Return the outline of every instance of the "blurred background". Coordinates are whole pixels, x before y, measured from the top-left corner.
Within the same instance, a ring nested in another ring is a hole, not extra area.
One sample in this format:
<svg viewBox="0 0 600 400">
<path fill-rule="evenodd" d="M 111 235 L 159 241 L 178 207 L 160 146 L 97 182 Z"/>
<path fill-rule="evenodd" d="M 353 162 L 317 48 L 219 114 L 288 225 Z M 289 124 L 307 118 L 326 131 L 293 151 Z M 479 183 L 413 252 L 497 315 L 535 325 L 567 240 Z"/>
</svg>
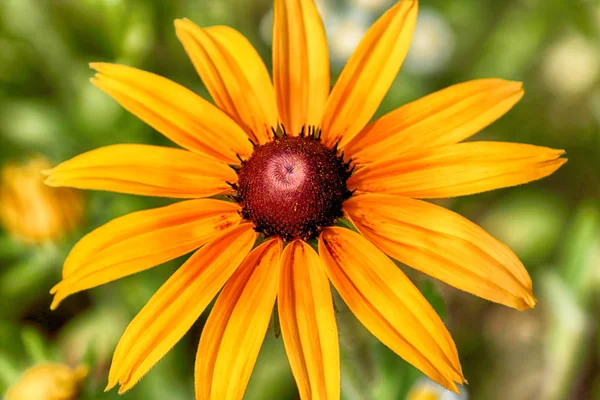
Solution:
<svg viewBox="0 0 600 400">
<path fill-rule="evenodd" d="M 115 143 L 168 144 L 166 140 L 89 83 L 91 61 L 117 62 L 139 67 L 174 80 L 209 98 L 174 33 L 173 20 L 184 16 L 203 26 L 222 24 L 236 27 L 253 42 L 270 68 L 272 5 L 270 0 L 1 0 L 0 5 L 0 331 L 0 394 L 18 382 L 47 389 L 54 378 L 52 367 L 82 386 L 79 399 L 193 399 L 193 359 L 206 314 L 189 333 L 129 394 L 103 393 L 112 352 L 126 325 L 182 260 L 70 297 L 54 312 L 49 311 L 49 289 L 60 279 L 61 263 L 77 239 L 105 222 L 129 212 L 167 204 L 165 200 L 106 193 L 50 189 L 42 185 L 40 171 L 84 151 Z M 495 77 L 523 81 L 527 95 L 509 114 L 477 136 L 478 140 L 514 141 L 565 149 L 570 161 L 550 178 L 529 185 L 447 201 L 442 204 L 475 221 L 514 250 L 531 273 L 538 303 L 535 309 L 521 313 L 468 295 L 407 270 L 446 322 L 456 342 L 468 382 L 461 398 L 480 399 L 600 399 L 600 332 L 598 328 L 600 272 L 600 1 L 588 0 L 421 0 L 418 24 L 408 59 L 377 114 L 382 114 L 412 100 L 455 83 L 483 77 Z M 421 374 L 372 338 L 338 300 L 342 364 L 342 398 L 346 400 L 430 399 L 453 398 L 430 386 Z M 393 4 L 393 0 L 320 0 L 319 6 L 329 38 L 333 77 L 337 76 L 354 47 L 373 21 Z M 269 331 L 245 398 L 252 400 L 298 398 L 280 339 Z M 38 369 L 23 376 L 24 371 L 37 365 Z"/>
</svg>

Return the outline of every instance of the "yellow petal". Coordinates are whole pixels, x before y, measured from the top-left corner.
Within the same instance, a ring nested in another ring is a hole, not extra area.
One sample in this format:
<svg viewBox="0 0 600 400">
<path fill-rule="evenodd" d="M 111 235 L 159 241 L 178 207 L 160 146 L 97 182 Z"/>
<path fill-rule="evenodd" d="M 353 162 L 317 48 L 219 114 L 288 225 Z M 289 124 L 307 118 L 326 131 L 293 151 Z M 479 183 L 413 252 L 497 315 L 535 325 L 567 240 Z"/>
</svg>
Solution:
<svg viewBox="0 0 600 400">
<path fill-rule="evenodd" d="M 230 202 L 208 199 L 199 199 L 180 202 L 169 206 L 132 213 L 113 220 L 85 236 L 73 247 L 64 264 L 62 281 L 50 291 L 55 295 L 51 308 L 55 309 L 63 299 L 70 295 L 153 267 L 183 255 L 203 245 L 227 229 L 240 223 L 239 206 Z"/>
<path fill-rule="evenodd" d="M 156 146 L 132 144 L 107 146 L 82 154 L 62 163 L 48 172 L 47 184 L 51 186 L 65 186 L 83 189 L 103 190 L 131 194 L 176 198 L 189 198 L 206 197 L 230 191 L 231 189 L 227 182 L 237 182 L 237 176 L 234 170 L 227 165 L 185 150 Z"/>
<path fill-rule="evenodd" d="M 329 58 L 325 30 L 313 0 L 275 0 L 274 7 L 273 46 L 273 72 L 279 116 L 288 134 L 297 135 L 304 125 L 319 126 L 322 118 L 329 91 L 330 81 Z"/>
<path fill-rule="evenodd" d="M 358 165 L 396 157 L 401 153 L 411 150 L 423 149 L 457 143 L 475 134 L 498 119 L 511 109 L 524 95 L 521 82 L 513 82 L 496 79 L 481 79 L 454 85 L 401 107 L 376 120 L 363 129 L 353 140 L 344 147 L 344 151 Z"/>
<path fill-rule="evenodd" d="M 402 0 L 388 11 L 369 29 L 344 68 L 333 89 L 326 106 L 322 127 L 322 136 L 325 144 L 331 146 L 340 141 L 341 148 L 352 139 L 369 121 L 376 111 L 395 78 L 408 52 L 417 18 L 418 6 L 417 0 Z"/>
<path fill-rule="evenodd" d="M 295 240 L 286 247 L 282 255 L 278 308 L 281 330 L 288 359 L 302 400 L 340 400 L 340 375 L 338 335 L 329 282 L 320 259 L 315 251 L 303 241 Z"/>
<path fill-rule="evenodd" d="M 269 324 L 278 290 L 279 276 L 279 261 L 283 243 L 278 239 L 274 239 L 263 244 L 251 252 L 228 282 L 219 296 L 203 330 L 196 358 L 196 371 L 195 375 L 196 399 L 215 400 L 241 400 L 243 396 Z"/>
<path fill-rule="evenodd" d="M 239 164 L 236 154 L 246 159 L 252 152 L 252 146 L 242 128 L 223 112 L 193 92 L 167 79 L 145 71 L 122 65 L 103 63 L 91 63 L 91 67 L 98 71 L 96 77 L 92 79 L 92 83 L 107 93 L 129 111 L 174 142 L 187 149 L 230 164 Z"/>
<path fill-rule="evenodd" d="M 457 391 L 456 382 L 460 383 L 464 382 L 456 348 L 450 335 L 440 318 L 419 291 L 397 266 L 371 243 L 358 234 L 345 228 L 329 227 L 324 230 L 319 239 L 319 251 L 329 277 L 342 298 L 361 323 L 384 344 L 428 376 L 450 390 Z"/>
<path fill-rule="evenodd" d="M 271 136 L 271 128 L 277 126 L 277 112 L 274 89 L 268 72 L 261 58 L 250 42 L 236 30 L 225 26 L 218 26 L 203 29 L 187 19 L 175 20 L 177 35 L 209 92 L 217 105 L 239 124 L 248 134 L 252 140 L 261 144 L 268 142 Z"/>
<path fill-rule="evenodd" d="M 560 157 L 565 151 L 524 144 L 499 142 L 468 142 L 401 154 L 395 158 L 370 164 L 356 172 L 348 181 L 348 187 L 359 191 L 392 194 L 420 198 L 446 198 L 473 194 L 523 184 L 543 178 L 554 172 L 567 161 Z"/>
<path fill-rule="evenodd" d="M 443 281 L 457 288 L 495 302 L 519 309 L 526 309 L 535 306 L 535 299 L 532 294 L 532 282 L 525 268 L 513 252 L 482 229 L 459 215 L 441 207 L 422 201 L 392 195 L 366 194 L 351 199 L 344 203 L 344 210 L 360 233 L 390 256 L 405 264 Z"/>
<path fill-rule="evenodd" d="M 243 224 L 226 232 L 199 250 L 170 277 L 165 284 L 161 287 L 129 325 L 118 343 L 109 374 L 108 390 L 120 382 L 119 394 L 127 391 L 175 345 L 199 317 L 212 299 L 240 265 L 253 246 L 256 236 L 252 224 Z"/>
</svg>

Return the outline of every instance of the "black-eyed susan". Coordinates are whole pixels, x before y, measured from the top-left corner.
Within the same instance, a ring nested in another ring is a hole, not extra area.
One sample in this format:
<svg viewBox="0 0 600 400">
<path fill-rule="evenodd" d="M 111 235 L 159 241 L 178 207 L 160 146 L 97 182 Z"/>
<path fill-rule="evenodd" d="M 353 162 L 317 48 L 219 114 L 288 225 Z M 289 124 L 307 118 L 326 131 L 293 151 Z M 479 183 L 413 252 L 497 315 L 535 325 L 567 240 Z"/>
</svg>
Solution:
<svg viewBox="0 0 600 400">
<path fill-rule="evenodd" d="M 78 400 L 82 384 L 88 373 L 88 368 L 83 365 L 73 368 L 63 364 L 41 363 L 26 370 L 20 378 L 14 385 L 10 387 L 4 395 L 4 400 Z"/>
<path fill-rule="evenodd" d="M 322 23 L 312 0 L 275 0 L 273 52 L 273 84 L 259 55 L 241 33 L 224 26 L 202 28 L 185 19 L 176 21 L 176 32 L 217 106 L 171 81 L 130 67 L 100 63 L 91 66 L 99 72 L 92 81 L 122 105 L 186 150 L 142 145 L 118 145 L 97 149 L 65 162 L 49 172 L 48 184 L 174 198 L 192 198 L 169 206 L 122 216 L 90 233 L 75 246 L 65 263 L 62 280 L 54 289 L 54 307 L 67 296 L 149 268 L 200 248 L 170 277 L 129 325 L 116 348 L 107 388 L 120 384 L 120 392 L 130 389 L 183 336 L 222 288 L 200 339 L 195 371 L 197 399 L 241 399 L 265 334 L 276 299 L 284 344 L 302 399 L 340 399 L 340 376 L 338 336 L 330 286 L 330 280 L 350 309 L 377 338 L 432 379 L 454 391 L 464 381 L 457 350 L 443 322 L 413 284 L 388 256 L 483 298 L 524 310 L 535 304 L 528 272 L 508 248 L 459 215 L 419 199 L 461 196 L 524 183 L 547 176 L 563 165 L 562 151 L 511 143 L 475 142 L 458 144 L 506 113 L 524 95 L 520 83 L 486 79 L 459 84 L 402 107 L 369 124 L 407 54 L 417 15 L 417 0 L 402 0 L 387 12 L 368 30 L 331 91 L 327 44 Z M 359 233 L 333 224 L 344 216 L 353 223 Z M 229 194 L 233 203 L 210 197 Z M 306 242 L 318 238 L 318 253 Z M 253 250 L 258 234 L 266 240 Z"/>
<path fill-rule="evenodd" d="M 462 386 L 460 389 L 460 393 L 451 392 L 432 381 L 426 378 L 421 378 L 414 383 L 405 400 L 468 400 L 468 395 L 466 391 Z"/>
<path fill-rule="evenodd" d="M 76 190 L 65 188 L 50 188 L 44 184 L 44 178 L 41 172 L 51 167 L 50 161 L 41 156 L 36 156 L 21 164 L 15 163 L 9 163 L 3 166 L 0 175 L 0 221 L 5 230 L 16 239 L 29 244 L 37 244 L 50 241 L 58 241 L 67 233 L 77 227 L 82 222 L 84 203 L 82 197 Z"/>
</svg>

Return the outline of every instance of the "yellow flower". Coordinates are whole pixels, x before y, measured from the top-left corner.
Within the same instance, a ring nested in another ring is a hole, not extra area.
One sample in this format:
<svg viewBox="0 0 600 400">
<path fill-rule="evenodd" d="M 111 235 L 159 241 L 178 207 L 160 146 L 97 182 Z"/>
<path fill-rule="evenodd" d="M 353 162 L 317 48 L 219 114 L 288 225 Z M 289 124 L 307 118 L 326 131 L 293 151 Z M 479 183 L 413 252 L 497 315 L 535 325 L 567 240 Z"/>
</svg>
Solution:
<svg viewBox="0 0 600 400">
<path fill-rule="evenodd" d="M 40 364 L 25 371 L 20 380 L 5 393 L 5 400 L 77 400 L 82 382 L 87 375 L 88 369 L 84 366 L 80 366 L 74 369 L 62 364 Z"/>
<path fill-rule="evenodd" d="M 562 151 L 513 143 L 476 142 L 460 143 L 506 113 L 524 95 L 520 83 L 487 79 L 458 84 L 404 106 L 369 124 L 407 54 L 417 15 L 417 0 L 403 0 L 389 10 L 369 29 L 330 92 L 328 51 L 323 26 L 312 0 L 275 0 L 272 85 L 267 69 L 250 43 L 236 30 L 222 26 L 202 28 L 187 20 L 175 21 L 177 34 L 218 108 L 172 81 L 131 67 L 101 63 L 91 64 L 99 72 L 92 81 L 120 104 L 185 149 L 140 145 L 118 145 L 101 148 L 68 160 L 51 171 L 47 184 L 190 200 L 117 218 L 82 238 L 65 261 L 62 281 L 52 289 L 55 308 L 66 296 L 142 271 L 198 249 L 149 301 L 124 332 L 114 355 L 107 389 L 120 383 L 120 393 L 129 389 L 180 340 L 223 287 L 202 334 L 196 360 L 196 399 L 241 399 L 266 332 L 276 299 L 284 344 L 302 399 L 340 399 L 340 376 L 338 335 L 330 288 L 330 281 L 355 315 L 379 340 L 441 385 L 455 391 L 464 380 L 455 344 L 439 316 L 389 256 L 467 292 L 522 310 L 535 305 L 528 273 L 513 253 L 480 228 L 454 213 L 422 200 L 465 195 L 526 183 L 549 175 L 565 162 Z M 333 225 L 345 217 L 359 232 Z M 228 194 L 234 202 L 208 198 Z M 252 251 L 259 233 L 266 240 Z M 306 242 L 317 238 L 318 253 Z"/>
<path fill-rule="evenodd" d="M 59 240 L 64 234 L 77 226 L 83 218 L 83 202 L 79 193 L 75 190 L 64 188 L 50 188 L 44 184 L 42 171 L 51 167 L 48 160 L 39 156 L 31 159 L 22 165 L 8 164 L 3 167 L 0 173 L 0 220 L 6 231 L 25 243 L 38 243 Z"/>
<path fill-rule="evenodd" d="M 467 400 L 468 396 L 465 389 L 461 387 L 460 390 L 460 394 L 448 391 L 430 380 L 426 378 L 421 378 L 414 384 L 407 396 L 407 400 Z"/>
<path fill-rule="evenodd" d="M 442 400 L 440 394 L 435 391 L 434 389 L 428 388 L 422 388 L 415 391 L 412 391 L 408 396 L 407 400 Z"/>
</svg>

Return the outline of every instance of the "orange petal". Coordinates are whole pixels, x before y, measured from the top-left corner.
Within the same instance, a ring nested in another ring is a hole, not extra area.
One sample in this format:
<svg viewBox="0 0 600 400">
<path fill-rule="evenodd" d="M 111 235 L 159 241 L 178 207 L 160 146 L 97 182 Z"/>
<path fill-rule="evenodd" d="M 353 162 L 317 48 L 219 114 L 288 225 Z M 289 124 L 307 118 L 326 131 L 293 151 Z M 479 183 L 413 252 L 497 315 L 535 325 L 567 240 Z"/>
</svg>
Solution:
<svg viewBox="0 0 600 400">
<path fill-rule="evenodd" d="M 155 294 L 129 325 L 118 343 L 110 370 L 107 390 L 120 383 L 119 393 L 123 393 L 135 385 L 149 369 L 153 366 L 180 340 L 202 313 L 213 298 L 235 271 L 250 251 L 257 237 L 252 224 L 244 224 L 228 231 L 199 250 L 170 277 L 167 281 Z"/>
<path fill-rule="evenodd" d="M 275 0 L 274 7 L 273 46 L 273 72 L 278 109 L 281 121 L 289 134 L 298 135 L 304 125 L 320 126 L 330 85 L 329 55 L 324 27 L 313 0 Z"/>
<path fill-rule="evenodd" d="M 282 243 L 278 238 L 262 244 L 251 252 L 225 286 L 216 303 L 203 330 L 196 359 L 196 372 L 195 377 L 196 399 L 216 399 L 241 400 L 243 396 L 269 324 L 277 293 L 279 278 L 279 260 L 282 249 Z"/>
<path fill-rule="evenodd" d="M 408 52 L 417 18 L 418 6 L 418 0 L 402 0 L 383 15 L 368 31 L 349 60 L 337 81 L 332 91 L 326 106 L 322 127 L 322 136 L 325 144 L 331 146 L 339 141 L 342 147 L 352 139 L 369 121 L 376 111 L 393 82 Z"/>
<path fill-rule="evenodd" d="M 174 142 L 187 149 L 230 164 L 239 164 L 236 154 L 246 159 L 252 152 L 252 146 L 242 128 L 223 112 L 193 92 L 167 79 L 145 71 L 122 65 L 103 63 L 91 63 L 91 67 L 99 72 L 91 82 L 111 96 L 126 109 Z"/>
<path fill-rule="evenodd" d="M 473 194 L 523 184 L 543 178 L 554 172 L 567 161 L 560 157 L 565 151 L 524 144 L 497 142 L 468 142 L 401 154 L 396 158 L 370 164 L 356 172 L 348 181 L 348 188 L 366 192 L 386 193 L 419 198 L 446 198 Z"/>
<path fill-rule="evenodd" d="M 286 351 L 298 388 L 301 399 L 340 400 L 340 377 L 339 348 L 337 328 L 329 283 L 322 264 L 316 252 L 303 241 L 295 240 L 286 247 L 282 255 L 280 284 L 278 302 L 280 325 Z"/>
<path fill-rule="evenodd" d="M 225 230 L 240 223 L 239 206 L 230 202 L 208 199 L 199 199 L 180 202 L 169 206 L 132 213 L 113 220 L 85 236 L 73 247 L 64 264 L 62 281 L 50 291 L 55 295 L 51 308 L 55 309 L 63 299 L 74 293 L 97 286 L 153 267 L 183 255 L 203 245 Z"/>
<path fill-rule="evenodd" d="M 522 97 L 524 93 L 521 82 L 513 82 L 496 79 L 481 79 L 454 85 L 396 109 L 368 125 L 349 143 L 344 148 L 345 153 L 358 165 L 377 161 L 387 158 L 394 158 L 407 151 L 423 149 L 457 143 L 473 135 L 497 120 L 512 108 Z"/>
<path fill-rule="evenodd" d="M 80 155 L 62 163 L 48 172 L 47 184 L 51 186 L 66 186 L 84 189 L 102 190 L 141 195 L 176 198 L 188 198 L 207 197 L 232 190 L 227 182 L 237 182 L 237 176 L 234 170 L 227 165 L 185 150 L 157 146 L 129 144 L 102 147 Z"/>
<path fill-rule="evenodd" d="M 535 306 L 535 299 L 532 294 L 532 282 L 525 268 L 513 252 L 482 229 L 459 215 L 441 207 L 422 201 L 392 195 L 366 194 L 351 199 L 344 203 L 344 210 L 360 233 L 390 256 L 405 264 L 443 281 L 457 288 L 495 302 L 519 309 L 526 309 Z"/>
<path fill-rule="evenodd" d="M 319 251 L 329 277 L 342 298 L 361 323 L 384 344 L 428 376 L 450 390 L 457 391 L 456 382 L 460 383 L 464 382 L 456 348 L 450 335 L 440 318 L 419 291 L 397 266 L 371 243 L 358 234 L 345 228 L 329 227 L 324 230 L 319 239 Z"/>
<path fill-rule="evenodd" d="M 250 42 L 236 30 L 225 26 L 218 26 L 203 29 L 187 19 L 175 20 L 177 35 L 209 92 L 217 105 L 243 127 L 253 141 L 263 144 L 271 139 L 270 129 L 277 126 L 277 112 L 274 89 L 268 71 L 259 55 Z"/>
</svg>

